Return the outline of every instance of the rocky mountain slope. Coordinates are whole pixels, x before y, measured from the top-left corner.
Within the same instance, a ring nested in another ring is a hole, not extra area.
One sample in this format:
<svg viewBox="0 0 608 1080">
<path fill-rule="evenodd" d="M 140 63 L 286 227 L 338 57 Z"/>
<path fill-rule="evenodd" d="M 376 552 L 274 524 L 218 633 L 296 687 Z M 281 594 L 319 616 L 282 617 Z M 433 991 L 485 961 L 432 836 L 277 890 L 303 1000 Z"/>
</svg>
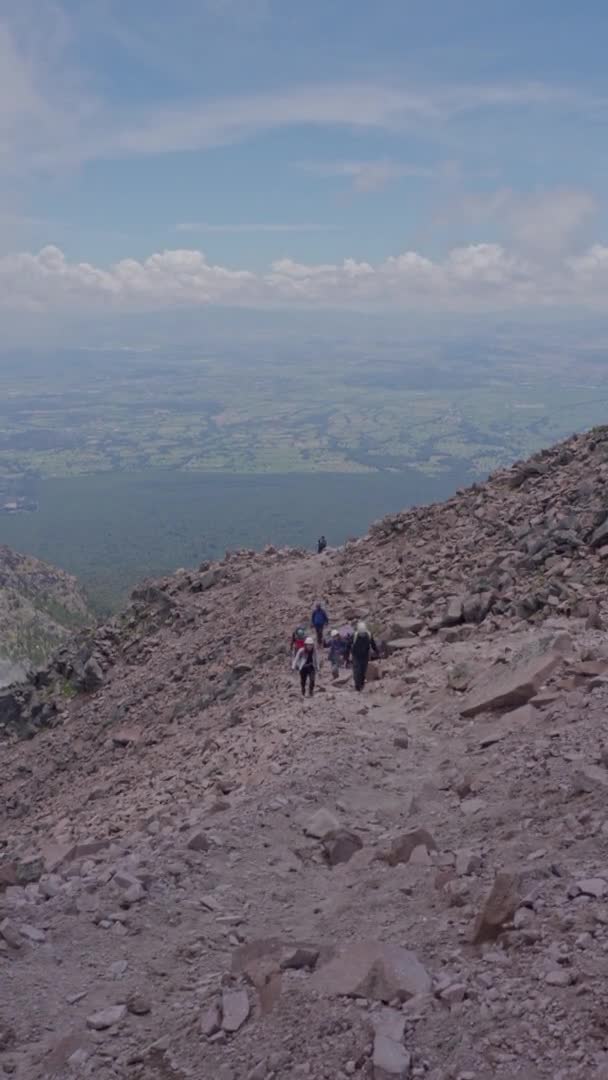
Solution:
<svg viewBox="0 0 608 1080">
<path fill-rule="evenodd" d="M 603 627 L 606 619 L 608 428 L 574 438 L 439 505 L 398 514 L 372 527 L 368 536 L 320 557 L 289 551 L 243 552 L 136 590 L 130 609 L 93 634 L 80 634 L 34 682 L 0 697 L 3 738 L 0 763 L 0 1067 L 19 1080 L 83 1077 L 147 1080 L 385 1080 L 414 1077 L 430 1080 L 599 1080 L 608 1078 L 608 648 Z M 355 694 L 347 674 L 333 684 L 325 664 L 314 700 L 303 702 L 288 666 L 287 645 L 291 629 L 322 598 L 335 624 L 363 614 L 385 644 L 363 695 Z"/>
<path fill-rule="evenodd" d="M 86 600 L 74 577 L 31 556 L 20 554 L 0 544 L 0 687 L 24 677 L 30 669 L 43 667 L 61 643 L 67 640 L 76 628 L 95 621 Z"/>
</svg>

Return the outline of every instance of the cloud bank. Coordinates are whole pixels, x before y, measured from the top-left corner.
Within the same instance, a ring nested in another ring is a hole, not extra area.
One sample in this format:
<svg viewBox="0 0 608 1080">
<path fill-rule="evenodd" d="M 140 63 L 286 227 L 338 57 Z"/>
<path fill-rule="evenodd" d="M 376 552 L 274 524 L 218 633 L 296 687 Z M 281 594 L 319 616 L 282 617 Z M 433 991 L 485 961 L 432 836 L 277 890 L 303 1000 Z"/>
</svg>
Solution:
<svg viewBox="0 0 608 1080">
<path fill-rule="evenodd" d="M 0 257 L 0 308 L 17 313 L 115 310 L 136 312 L 187 307 L 224 306 L 259 308 L 307 308 L 475 313 L 573 307 L 608 312 L 608 247 L 598 243 L 579 254 L 566 256 L 552 262 L 538 262 L 493 243 L 481 243 L 455 248 L 437 261 L 411 250 L 375 263 L 346 258 L 340 263 L 306 264 L 286 258 L 273 262 L 267 271 L 260 273 L 211 264 L 200 250 L 169 250 L 154 254 L 142 261 L 126 258 L 105 269 L 86 262 L 70 262 L 59 248 L 49 245 L 37 253 L 19 253 Z"/>
</svg>

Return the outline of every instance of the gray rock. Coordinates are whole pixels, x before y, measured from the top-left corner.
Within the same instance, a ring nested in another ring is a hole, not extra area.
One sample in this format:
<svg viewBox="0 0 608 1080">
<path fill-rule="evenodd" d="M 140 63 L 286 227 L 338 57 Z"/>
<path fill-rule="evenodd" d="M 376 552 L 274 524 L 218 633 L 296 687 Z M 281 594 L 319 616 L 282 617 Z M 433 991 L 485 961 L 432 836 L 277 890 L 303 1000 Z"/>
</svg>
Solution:
<svg viewBox="0 0 608 1080">
<path fill-rule="evenodd" d="M 86 1019 L 87 1027 L 95 1031 L 102 1031 L 117 1025 L 123 1020 L 127 1013 L 127 1006 L 121 1003 L 120 1005 L 112 1006 L 91 1015 Z"/>
<path fill-rule="evenodd" d="M 337 831 L 340 827 L 339 822 L 331 812 L 325 808 L 321 808 L 314 814 L 305 827 L 304 831 L 307 836 L 323 840 L 330 834 Z"/>
<path fill-rule="evenodd" d="M 204 1010 L 201 1016 L 200 1023 L 200 1031 L 203 1036 L 210 1038 L 220 1030 L 221 1026 L 221 1012 L 218 1003 L 214 1002 Z"/>
<path fill-rule="evenodd" d="M 487 675 L 483 683 L 472 690 L 460 707 L 460 712 L 463 717 L 473 717 L 482 712 L 523 705 L 536 695 L 541 686 L 562 662 L 562 657 L 552 651 L 519 664 L 500 666 L 496 665 Z"/>
<path fill-rule="evenodd" d="M 250 1011 L 249 999 L 246 989 L 238 990 L 225 990 L 222 995 L 222 1027 L 225 1032 L 230 1033 L 234 1033 L 238 1031 L 248 1019 Z"/>
<path fill-rule="evenodd" d="M 17 927 L 9 918 L 5 918 L 0 924 L 0 936 L 7 944 L 11 948 L 17 950 L 22 947 L 22 941 L 21 936 Z"/>
<path fill-rule="evenodd" d="M 375 1036 L 373 1052 L 373 1080 L 406 1080 L 411 1074 L 411 1059 L 410 1055 L 401 1044 L 381 1034 Z"/>
<path fill-rule="evenodd" d="M 355 833 L 347 829 L 338 829 L 326 835 L 323 841 L 323 845 L 326 857 L 330 866 L 334 866 L 348 862 L 357 851 L 361 850 L 363 843 L 360 837 Z"/>
<path fill-rule="evenodd" d="M 341 947 L 335 957 L 317 971 L 310 980 L 310 986 L 325 996 L 340 996 L 361 997 L 387 1002 L 397 999 L 404 1001 L 416 995 L 428 993 L 431 985 L 430 977 L 414 953 L 396 945 L 373 942 L 354 942 Z"/>
</svg>

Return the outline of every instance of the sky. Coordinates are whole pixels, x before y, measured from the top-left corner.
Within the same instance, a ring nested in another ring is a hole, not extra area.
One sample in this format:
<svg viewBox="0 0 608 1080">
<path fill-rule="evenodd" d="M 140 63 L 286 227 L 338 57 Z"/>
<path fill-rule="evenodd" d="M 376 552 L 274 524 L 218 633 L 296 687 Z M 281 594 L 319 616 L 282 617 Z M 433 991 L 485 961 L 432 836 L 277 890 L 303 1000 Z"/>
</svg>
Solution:
<svg viewBox="0 0 608 1080">
<path fill-rule="evenodd" d="M 457 0 L 170 0 L 0 0 L 0 305 L 4 330 L 24 340 L 48 326 L 114 315 L 223 309 L 287 312 L 368 311 L 429 318 L 502 314 L 605 314 L 608 306 L 608 67 L 605 62 L 608 6 L 600 0 L 574 5 L 566 0 Z"/>
</svg>

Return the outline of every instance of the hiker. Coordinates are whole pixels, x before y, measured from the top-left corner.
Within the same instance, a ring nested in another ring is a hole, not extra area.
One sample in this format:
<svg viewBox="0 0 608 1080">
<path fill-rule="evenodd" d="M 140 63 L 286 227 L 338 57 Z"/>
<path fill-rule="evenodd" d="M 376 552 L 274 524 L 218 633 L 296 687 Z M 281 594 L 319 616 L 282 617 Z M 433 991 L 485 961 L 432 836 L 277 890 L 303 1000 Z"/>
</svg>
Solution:
<svg viewBox="0 0 608 1080">
<path fill-rule="evenodd" d="M 318 540 L 317 549 L 318 554 L 323 553 L 327 546 L 327 542 L 326 538 L 323 534 Z"/>
<path fill-rule="evenodd" d="M 292 634 L 290 645 L 290 653 L 293 658 L 304 645 L 307 634 L 305 628 L 299 625 Z"/>
<path fill-rule="evenodd" d="M 347 668 L 351 665 L 351 657 L 354 634 L 352 627 L 348 625 L 344 625 L 338 630 L 344 646 L 344 663 Z"/>
<path fill-rule="evenodd" d="M 300 674 L 301 688 L 302 696 L 306 695 L 306 685 L 308 680 L 309 690 L 309 696 L 312 697 L 314 692 L 315 682 L 316 675 L 318 671 L 318 661 L 314 639 L 310 636 L 305 639 L 304 646 L 300 648 L 294 658 L 292 665 L 292 670 L 298 670 Z"/>
<path fill-rule="evenodd" d="M 353 675 L 355 690 L 361 691 L 365 685 L 367 669 L 371 650 L 377 659 L 378 651 L 374 640 L 364 621 L 359 621 L 353 638 L 352 649 L 352 657 Z"/>
<path fill-rule="evenodd" d="M 328 657 L 331 667 L 332 676 L 335 680 L 339 674 L 339 669 L 344 665 L 345 651 L 345 643 L 339 631 L 335 629 L 330 633 L 330 641 L 328 649 Z"/>
<path fill-rule="evenodd" d="M 317 641 L 319 645 L 323 645 L 323 632 L 329 621 L 329 617 L 319 601 L 316 605 L 311 617 L 311 623 L 316 633 Z"/>
</svg>

